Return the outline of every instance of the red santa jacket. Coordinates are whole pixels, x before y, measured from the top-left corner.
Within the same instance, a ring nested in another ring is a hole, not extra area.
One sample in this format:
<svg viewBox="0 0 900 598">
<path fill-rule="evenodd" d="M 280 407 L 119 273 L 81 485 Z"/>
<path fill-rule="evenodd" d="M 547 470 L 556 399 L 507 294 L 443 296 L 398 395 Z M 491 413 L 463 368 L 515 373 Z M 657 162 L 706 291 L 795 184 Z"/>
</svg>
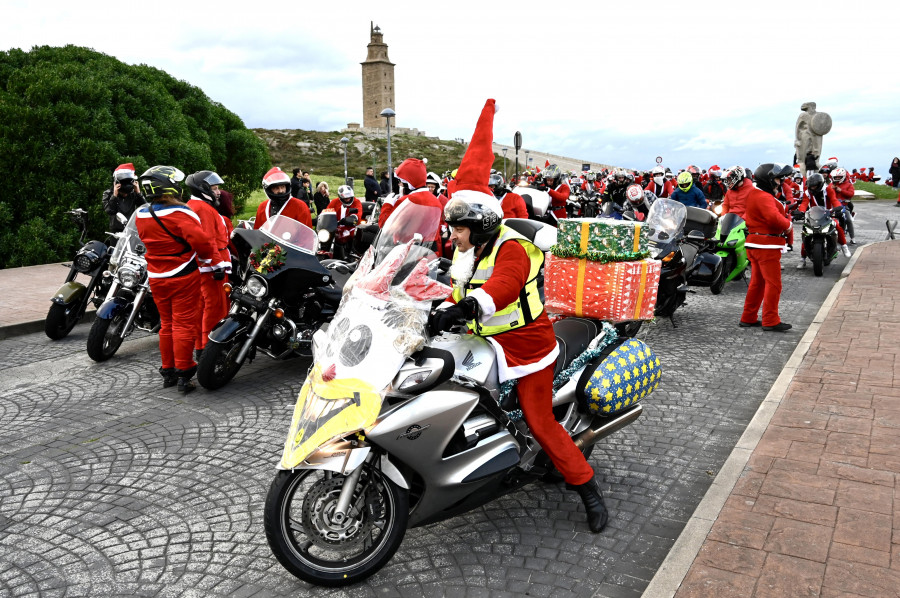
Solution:
<svg viewBox="0 0 900 598">
<path fill-rule="evenodd" d="M 331 210 L 336 213 L 338 222 L 350 215 L 349 210 L 353 208 L 357 209 L 356 215 L 359 221 L 362 217 L 363 211 L 361 201 L 354 197 L 353 201 L 349 206 L 345 206 L 339 197 L 334 199 L 327 205 L 326 210 Z M 352 239 L 355 233 L 356 227 L 339 225 L 336 234 L 337 239 L 342 242 L 346 242 Z"/>
<path fill-rule="evenodd" d="M 723 213 L 734 213 L 744 219 L 745 217 L 747 198 L 752 191 L 761 191 L 755 188 L 749 178 L 745 178 L 741 186 L 727 191 L 724 197 L 723 204 Z"/>
<path fill-rule="evenodd" d="M 501 206 L 503 210 L 503 218 L 522 218 L 527 219 L 528 217 L 527 207 L 522 197 L 516 193 L 508 192 L 501 199 Z"/>
<path fill-rule="evenodd" d="M 195 257 L 208 262 L 218 261 L 219 253 L 211 237 L 206 234 L 201 226 L 200 217 L 184 204 L 171 205 L 155 204 L 152 207 L 156 216 L 165 227 L 159 225 L 153 217 L 148 206 L 144 206 L 137 211 L 136 225 L 139 237 L 147 249 L 145 256 L 149 278 L 169 278 L 184 275 L 197 269 Z M 182 238 L 188 246 L 176 239 L 173 235 Z"/>
<path fill-rule="evenodd" d="M 852 200 L 855 194 L 855 190 L 852 182 L 848 176 L 842 183 L 838 184 L 837 183 L 833 184 L 834 192 L 838 200 L 843 204 L 848 201 Z"/>
<path fill-rule="evenodd" d="M 825 187 L 825 204 L 823 207 L 830 210 L 840 205 L 838 201 L 834 190 L 830 184 Z M 821 205 L 820 202 L 810 195 L 808 188 L 803 197 L 803 199 L 799 207 L 799 210 L 804 212 L 812 205 Z"/>
<path fill-rule="evenodd" d="M 785 232 L 791 227 L 791 220 L 786 216 L 783 205 L 773 196 L 755 187 L 750 186 L 749 192 L 745 193 L 746 209 L 743 217 L 747 225 L 748 234 L 745 246 L 758 249 L 776 249 L 781 250 L 786 244 Z M 745 181 L 743 186 L 748 186 Z"/>
<path fill-rule="evenodd" d="M 311 228 L 312 224 L 311 213 L 306 203 L 299 199 L 291 197 L 283 206 L 280 211 L 272 214 L 270 208 L 270 200 L 266 200 L 260 204 L 257 210 L 256 217 L 254 224 L 254 229 L 258 229 L 271 217 L 275 215 L 279 215 L 294 219 Z"/>
<path fill-rule="evenodd" d="M 424 205 L 435 205 L 442 207 L 438 200 L 426 187 L 422 187 L 413 191 L 406 195 L 394 199 L 393 203 L 385 202 L 382 206 L 378 221 L 379 227 L 383 228 L 385 223 L 396 208 L 409 197 L 415 195 L 418 201 Z"/>
<path fill-rule="evenodd" d="M 494 346 L 497 357 L 500 380 L 516 379 L 541 370 L 556 362 L 558 351 L 554 331 L 545 310 L 534 321 L 522 327 L 485 338 Z M 496 310 L 504 308 L 515 301 L 519 296 L 526 284 L 530 268 L 530 261 L 525 250 L 519 242 L 509 240 L 502 244 L 497 254 L 493 272 L 483 285 L 468 295 L 478 301 L 483 317 L 491 316 Z M 448 301 L 453 302 L 452 296 Z"/>
<path fill-rule="evenodd" d="M 570 187 L 562 182 L 554 189 L 548 189 L 548 193 L 551 199 L 551 211 L 557 219 L 561 219 L 566 218 L 566 204 L 571 192 Z"/>
<path fill-rule="evenodd" d="M 222 217 L 212 205 L 199 198 L 192 197 L 186 204 L 190 209 L 199 216 L 202 229 L 212 241 L 218 251 L 218 259 L 210 263 L 205 262 L 198 257 L 198 264 L 201 272 L 210 272 L 216 267 L 231 269 L 231 258 L 228 246 L 230 240 L 227 229 Z"/>
<path fill-rule="evenodd" d="M 674 183 L 668 179 L 664 181 L 663 185 L 657 185 L 651 178 L 651 180 L 644 189 L 655 193 L 658 198 L 669 198 L 674 190 Z"/>
</svg>

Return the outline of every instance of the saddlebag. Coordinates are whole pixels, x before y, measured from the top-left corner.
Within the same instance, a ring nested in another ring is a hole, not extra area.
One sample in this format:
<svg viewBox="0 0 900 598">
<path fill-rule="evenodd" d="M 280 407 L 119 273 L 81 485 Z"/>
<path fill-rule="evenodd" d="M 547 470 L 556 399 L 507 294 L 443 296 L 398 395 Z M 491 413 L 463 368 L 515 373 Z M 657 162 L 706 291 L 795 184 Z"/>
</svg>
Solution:
<svg viewBox="0 0 900 598">
<path fill-rule="evenodd" d="M 661 369 L 659 360 L 652 351 L 643 341 L 625 338 L 619 339 L 608 346 L 598 357 L 587 365 L 579 378 L 576 389 L 576 396 L 580 411 L 600 416 L 608 416 L 628 409 L 647 396 L 658 387 L 661 376 Z"/>
</svg>

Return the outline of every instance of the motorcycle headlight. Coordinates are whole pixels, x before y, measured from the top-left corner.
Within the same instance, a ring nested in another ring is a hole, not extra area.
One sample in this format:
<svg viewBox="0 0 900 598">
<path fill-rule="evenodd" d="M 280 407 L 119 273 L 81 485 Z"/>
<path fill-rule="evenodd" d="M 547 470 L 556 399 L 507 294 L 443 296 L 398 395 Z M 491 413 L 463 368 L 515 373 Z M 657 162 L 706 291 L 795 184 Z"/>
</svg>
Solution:
<svg viewBox="0 0 900 598">
<path fill-rule="evenodd" d="M 88 273 L 94 270 L 99 263 L 100 257 L 92 251 L 85 251 L 87 252 L 77 254 L 74 261 L 74 266 L 77 271 L 81 273 Z"/>
<path fill-rule="evenodd" d="M 256 275 L 252 275 L 247 281 L 246 285 L 246 289 L 249 294 L 257 299 L 263 298 L 268 292 L 266 279 Z"/>
<path fill-rule="evenodd" d="M 402 391 L 419 385 L 426 381 L 433 372 L 432 370 L 421 370 L 408 375 L 399 386 L 398 390 Z"/>
<path fill-rule="evenodd" d="M 323 230 L 318 231 L 317 236 L 319 243 L 327 243 L 331 238 L 331 233 L 327 230 L 323 229 Z"/>
<path fill-rule="evenodd" d="M 122 267 L 117 272 L 117 276 L 121 285 L 126 288 L 133 288 L 139 284 L 141 276 L 137 271 L 129 267 Z"/>
<path fill-rule="evenodd" d="M 833 228 L 833 226 L 834 225 L 830 224 L 822 228 L 822 232 L 823 234 L 827 234 L 830 233 Z"/>
</svg>

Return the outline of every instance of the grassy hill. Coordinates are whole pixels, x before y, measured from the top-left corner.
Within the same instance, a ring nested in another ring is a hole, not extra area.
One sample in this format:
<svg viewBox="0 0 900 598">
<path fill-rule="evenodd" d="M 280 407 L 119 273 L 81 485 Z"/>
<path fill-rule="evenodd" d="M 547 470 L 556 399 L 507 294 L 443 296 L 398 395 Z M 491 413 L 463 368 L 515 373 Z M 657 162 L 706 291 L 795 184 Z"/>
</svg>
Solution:
<svg viewBox="0 0 900 598">
<path fill-rule="evenodd" d="M 354 178 L 354 188 L 358 197 L 364 195 L 363 179 L 366 167 L 374 167 L 378 179 L 381 172 L 387 170 L 387 143 L 385 138 L 368 137 L 360 133 L 325 132 L 289 129 L 253 129 L 254 133 L 266 143 L 273 165 L 280 167 L 289 174 L 296 167 L 309 171 L 313 187 L 323 180 L 328 182 L 332 197 L 336 197 L 336 189 L 342 182 L 344 170 L 344 151 L 340 139 L 346 136 L 350 140 L 347 146 L 347 176 Z M 421 136 L 391 134 L 392 167 L 396 168 L 404 159 L 410 157 L 427 159 L 429 170 L 440 175 L 447 171 L 457 169 L 468 145 L 462 143 Z M 255 214 L 256 207 L 265 198 L 261 190 L 253 193 L 240 217 L 248 217 Z M 503 169 L 503 158 L 495 153 L 494 168 Z"/>
</svg>

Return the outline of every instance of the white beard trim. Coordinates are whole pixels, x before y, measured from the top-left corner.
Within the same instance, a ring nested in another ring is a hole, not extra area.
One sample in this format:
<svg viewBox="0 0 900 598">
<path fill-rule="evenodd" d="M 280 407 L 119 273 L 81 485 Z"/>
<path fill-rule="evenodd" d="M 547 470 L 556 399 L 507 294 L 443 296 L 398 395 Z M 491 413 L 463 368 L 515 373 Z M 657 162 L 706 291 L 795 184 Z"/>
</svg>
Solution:
<svg viewBox="0 0 900 598">
<path fill-rule="evenodd" d="M 450 267 L 449 272 L 455 288 L 462 290 L 469 281 L 474 273 L 476 260 L 474 246 L 471 249 L 465 252 L 457 250 L 457 255 Z"/>
</svg>

